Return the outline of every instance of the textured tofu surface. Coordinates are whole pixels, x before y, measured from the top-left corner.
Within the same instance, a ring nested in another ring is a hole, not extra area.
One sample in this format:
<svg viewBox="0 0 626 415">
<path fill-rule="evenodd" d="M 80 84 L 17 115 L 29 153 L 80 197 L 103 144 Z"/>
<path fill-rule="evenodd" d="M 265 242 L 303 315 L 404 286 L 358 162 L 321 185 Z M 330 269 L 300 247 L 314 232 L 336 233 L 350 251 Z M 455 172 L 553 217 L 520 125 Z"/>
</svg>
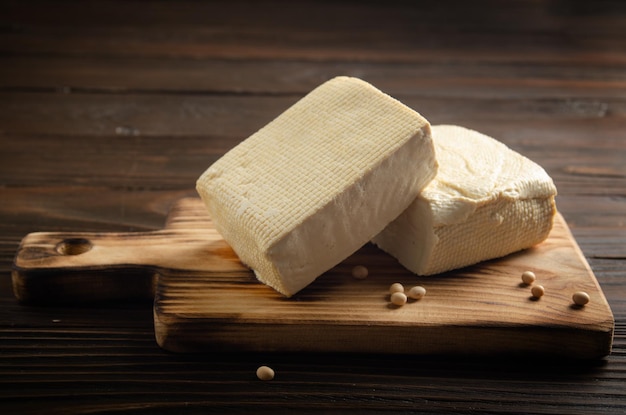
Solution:
<svg viewBox="0 0 626 415">
<path fill-rule="evenodd" d="M 408 209 L 372 240 L 381 248 L 394 256 L 408 269 L 419 275 L 430 275 L 475 264 L 482 261 L 500 257 L 532 246 L 546 239 L 551 229 L 556 209 L 555 202 L 556 188 L 552 180 L 540 166 L 494 139 L 478 132 L 458 126 L 432 126 L 432 132 L 439 168 L 436 178 L 425 187 Z"/>
<path fill-rule="evenodd" d="M 231 150 L 207 169 L 198 180 L 197 189 L 219 231 L 245 264 L 253 269 L 258 279 L 287 296 L 291 296 L 360 248 L 407 208 L 424 186 L 432 180 L 437 170 L 429 123 L 416 112 L 362 80 L 346 77 L 337 77 L 319 86 L 260 130 Z"/>
</svg>

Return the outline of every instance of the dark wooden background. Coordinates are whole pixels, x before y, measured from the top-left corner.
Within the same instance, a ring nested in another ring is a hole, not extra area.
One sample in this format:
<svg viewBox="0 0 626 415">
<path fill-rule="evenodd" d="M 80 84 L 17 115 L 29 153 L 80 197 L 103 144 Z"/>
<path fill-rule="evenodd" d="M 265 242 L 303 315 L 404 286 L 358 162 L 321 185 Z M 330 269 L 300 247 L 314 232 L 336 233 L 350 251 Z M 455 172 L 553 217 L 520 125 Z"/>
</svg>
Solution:
<svg viewBox="0 0 626 415">
<path fill-rule="evenodd" d="M 0 6 L 0 410 L 3 414 L 138 413 L 272 413 L 290 409 L 294 413 L 462 412 L 571 414 L 588 413 L 625 413 L 626 404 L 626 3 L 619 1 L 512 0 L 442 1 L 94 1 L 1 1 Z M 455 123 L 488 133 L 543 165 L 553 177 L 560 192 L 557 203 L 604 290 L 617 320 L 613 355 L 593 362 L 543 360 L 536 357 L 505 359 L 289 354 L 227 354 L 187 356 L 167 354 L 154 343 L 150 304 L 115 304 L 77 308 L 20 306 L 12 296 L 10 278 L 13 256 L 22 237 L 32 231 L 140 231 L 160 228 L 172 202 L 193 194 L 196 177 L 213 161 L 323 81 L 340 74 L 360 76 L 419 111 L 434 124 Z M 273 382 L 257 381 L 254 370 L 261 364 L 271 365 L 278 374 Z"/>
</svg>

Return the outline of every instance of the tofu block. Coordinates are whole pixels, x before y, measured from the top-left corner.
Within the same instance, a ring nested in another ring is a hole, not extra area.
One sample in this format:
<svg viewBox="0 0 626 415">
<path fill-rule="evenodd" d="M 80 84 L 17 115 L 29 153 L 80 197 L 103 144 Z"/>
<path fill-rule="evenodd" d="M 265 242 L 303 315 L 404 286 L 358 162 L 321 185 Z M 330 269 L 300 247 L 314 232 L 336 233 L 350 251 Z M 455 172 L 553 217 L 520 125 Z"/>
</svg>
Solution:
<svg viewBox="0 0 626 415">
<path fill-rule="evenodd" d="M 436 178 L 425 187 L 409 208 L 372 240 L 375 244 L 398 259 L 406 268 L 419 275 L 430 275 L 471 265 L 528 248 L 545 240 L 550 232 L 556 211 L 555 198 L 557 191 L 552 180 L 540 166 L 494 139 L 478 132 L 458 126 L 443 125 L 431 127 L 439 168 Z"/>
<path fill-rule="evenodd" d="M 232 149 L 207 169 L 197 181 L 197 190 L 218 230 L 244 263 L 254 271 L 258 279 L 286 296 L 292 296 L 325 272 L 348 257 L 371 239 L 408 207 L 420 191 L 436 174 L 437 165 L 428 121 L 411 109 L 362 80 L 348 77 L 337 77 L 319 86 L 264 127 Z"/>
</svg>

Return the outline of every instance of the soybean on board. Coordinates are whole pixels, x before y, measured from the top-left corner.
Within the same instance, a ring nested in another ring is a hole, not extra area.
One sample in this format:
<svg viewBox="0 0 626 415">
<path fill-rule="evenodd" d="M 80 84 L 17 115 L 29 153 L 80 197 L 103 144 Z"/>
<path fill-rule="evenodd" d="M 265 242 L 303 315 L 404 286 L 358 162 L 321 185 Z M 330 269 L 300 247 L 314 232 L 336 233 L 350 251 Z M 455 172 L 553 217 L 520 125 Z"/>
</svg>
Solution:
<svg viewBox="0 0 626 415">
<path fill-rule="evenodd" d="M 179 200 L 170 212 L 164 229 L 151 232 L 129 233 L 36 233 L 24 237 L 16 256 L 13 278 L 15 295 L 25 304 L 72 303 L 91 301 L 153 299 L 155 336 L 160 346 L 174 352 L 236 351 L 343 352 L 409 354 L 494 355 L 499 354 L 536 354 L 583 358 L 600 358 L 610 353 L 614 328 L 614 318 L 602 290 L 561 215 L 557 213 L 553 230 L 547 240 L 533 248 L 474 266 L 434 276 L 418 277 L 399 265 L 395 259 L 371 244 L 365 246 L 293 297 L 287 298 L 257 281 L 215 229 L 200 199 L 188 198 Z M 390 303 L 388 289 L 392 282 L 401 282 L 408 289 L 414 285 L 423 285 L 428 293 L 419 301 L 411 300 L 401 308 Z M 539 299 L 532 297 L 529 286 L 522 283 L 521 274 L 526 270 L 534 271 L 546 294 Z M 575 306 L 571 296 L 577 291 L 586 291 L 592 300 L 585 306 Z M 365 265 L 370 272 L 366 279 L 356 279 L 350 274 L 355 265 Z"/>
</svg>

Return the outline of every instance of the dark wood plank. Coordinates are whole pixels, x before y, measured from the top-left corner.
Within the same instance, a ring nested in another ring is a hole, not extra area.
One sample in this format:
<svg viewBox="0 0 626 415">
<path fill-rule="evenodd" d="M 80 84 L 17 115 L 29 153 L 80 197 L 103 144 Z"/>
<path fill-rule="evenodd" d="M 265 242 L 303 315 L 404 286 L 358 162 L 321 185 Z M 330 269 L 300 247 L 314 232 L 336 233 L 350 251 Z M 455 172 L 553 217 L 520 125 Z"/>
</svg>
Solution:
<svg viewBox="0 0 626 415">
<path fill-rule="evenodd" d="M 0 105 L 0 127 L 4 133 L 68 135 L 86 134 L 138 136 L 147 135 L 235 135 L 243 139 L 277 116 L 305 94 L 288 96 L 260 96 L 246 97 L 234 96 L 144 95 L 127 94 L 122 97 L 115 95 L 78 93 L 74 94 L 24 93 L 4 93 Z M 506 122 L 526 125 L 552 123 L 565 124 L 582 120 L 590 121 L 601 119 L 622 124 L 626 122 L 626 98 L 607 98 L 601 101 L 587 98 L 571 99 L 482 99 L 464 96 L 456 96 L 448 98 L 424 96 L 410 96 L 399 94 L 395 97 L 428 118 L 432 124 L 451 123 L 474 126 Z"/>
<path fill-rule="evenodd" d="M 82 126 L 70 123 L 59 124 L 53 116 L 48 119 L 48 127 L 60 129 L 56 134 L 28 133 L 6 133 L 0 143 L 0 178 L 6 186 L 47 186 L 106 187 L 133 190 L 193 190 L 195 181 L 210 164 L 274 116 L 266 113 L 258 115 L 255 121 L 250 120 L 236 132 L 211 131 L 210 114 L 192 126 L 174 117 L 168 125 L 184 125 L 192 134 L 180 135 L 171 130 L 171 135 L 159 132 L 156 136 L 138 130 L 137 136 L 127 132 L 131 127 L 116 127 L 113 121 L 106 129 L 119 129 L 117 135 L 90 130 L 94 134 L 93 141 L 85 139 L 84 133 L 95 120 Z M 622 184 L 626 173 L 626 151 L 623 147 L 622 120 L 618 118 L 587 118 L 564 121 L 556 117 L 530 122 L 530 112 L 528 122 L 508 120 L 474 119 L 458 123 L 491 135 L 543 166 L 554 179 L 561 196 L 585 194 L 600 196 L 623 197 L 626 187 Z M 227 123 L 246 122 L 234 105 L 225 119 L 212 118 L 227 128 Z M 481 118 L 490 115 L 489 109 L 476 105 L 474 110 Z M 266 100 L 260 99 L 254 111 L 264 112 L 268 109 L 261 104 Z M 58 168 L 68 163 L 72 163 L 72 169 Z M 44 129 L 44 120 L 33 129 Z M 32 124 L 24 122 L 23 128 L 30 129 Z M 457 119 L 450 117 L 448 122 L 457 123 Z M 113 100 L 109 108 L 117 108 Z M 71 128 L 71 134 L 62 132 Z M 76 189 L 75 197 L 81 193 Z"/>
<path fill-rule="evenodd" d="M 141 13 L 135 13 L 136 3 L 99 2 L 88 6 L 70 2 L 71 8 L 38 4 L 40 13 L 30 13 L 28 6 L 12 4 L 4 14 L 14 21 L 0 41 L 0 49 L 22 53 L 106 56 L 157 56 L 202 58 L 213 57 L 232 59 L 273 59 L 401 61 L 418 62 L 434 58 L 458 59 L 465 61 L 504 59 L 517 62 L 540 61 L 556 61 L 581 64 L 590 60 L 623 64 L 623 57 L 614 51 L 624 46 L 621 34 L 623 18 L 611 11 L 621 7 L 619 2 L 603 2 L 606 8 L 585 9 L 577 5 L 569 7 L 556 1 L 532 7 L 522 1 L 502 9 L 492 1 L 485 1 L 480 8 L 456 1 L 435 4 L 421 3 L 417 7 L 409 2 L 392 2 L 383 8 L 374 3 L 355 7 L 350 4 L 323 2 L 319 5 L 309 1 L 294 7 L 279 1 L 261 2 L 239 1 L 211 3 L 190 7 L 190 3 L 169 7 L 166 2 L 155 3 Z M 557 48 L 561 53 L 552 53 Z"/>
<path fill-rule="evenodd" d="M 0 67 L 0 88 L 6 91 L 26 90 L 64 93 L 83 92 L 117 94 L 126 93 L 303 95 L 323 81 L 337 75 L 355 76 L 364 79 L 390 94 L 415 95 L 434 97 L 469 96 L 477 98 L 537 98 L 562 99 L 623 98 L 626 87 L 626 74 L 621 67 L 592 62 L 587 63 L 583 72 L 580 67 L 564 64 L 492 62 L 453 62 L 441 59 L 422 62 L 418 65 L 410 63 L 336 62 L 308 62 L 288 60 L 257 61 L 253 60 L 140 58 L 70 57 L 8 56 Z"/>
</svg>

